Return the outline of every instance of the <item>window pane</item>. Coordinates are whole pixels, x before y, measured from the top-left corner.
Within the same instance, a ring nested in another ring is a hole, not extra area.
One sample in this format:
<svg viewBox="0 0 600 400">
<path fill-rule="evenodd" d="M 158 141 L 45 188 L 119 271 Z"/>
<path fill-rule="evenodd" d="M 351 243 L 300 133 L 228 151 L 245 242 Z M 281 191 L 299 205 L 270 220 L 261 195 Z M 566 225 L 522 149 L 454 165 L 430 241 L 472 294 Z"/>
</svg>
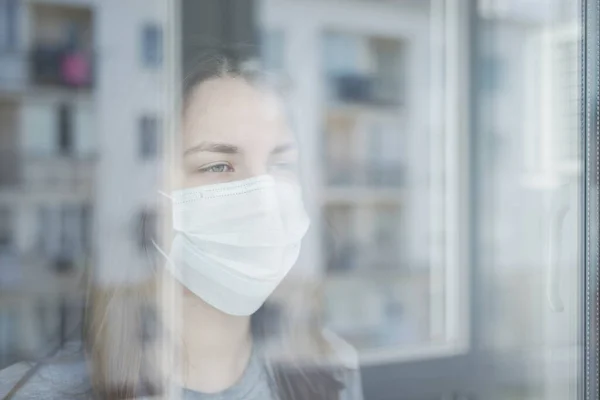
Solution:
<svg viewBox="0 0 600 400">
<path fill-rule="evenodd" d="M 479 321 L 485 346 L 493 352 L 489 357 L 499 364 L 498 373 L 511 378 L 507 383 L 490 388 L 494 398 L 559 399 L 578 398 L 578 387 L 581 377 L 579 343 L 582 327 L 582 273 L 581 252 L 583 247 L 581 201 L 582 166 L 579 93 L 581 87 L 579 1 L 528 2 L 508 2 L 502 9 L 491 4 L 480 9 L 482 30 L 478 43 L 482 56 L 478 135 L 477 191 L 480 196 L 480 209 L 476 216 L 478 234 L 476 243 L 479 255 L 478 267 L 482 278 Z M 539 371 L 539 380 L 531 372 Z"/>
</svg>

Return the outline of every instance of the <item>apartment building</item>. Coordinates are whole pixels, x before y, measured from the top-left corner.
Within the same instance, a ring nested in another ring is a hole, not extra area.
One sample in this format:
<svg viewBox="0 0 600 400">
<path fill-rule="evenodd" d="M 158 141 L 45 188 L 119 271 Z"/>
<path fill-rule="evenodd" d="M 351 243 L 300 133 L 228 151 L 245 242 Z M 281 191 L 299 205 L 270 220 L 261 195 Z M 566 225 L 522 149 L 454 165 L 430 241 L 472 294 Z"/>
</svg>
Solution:
<svg viewBox="0 0 600 400">
<path fill-rule="evenodd" d="M 0 305 L 0 365 L 17 358 L 40 356 L 76 331 L 80 322 L 84 284 L 90 271 L 99 271 L 97 278 L 107 282 L 141 277 L 148 268 L 140 230 L 153 230 L 154 212 L 149 206 L 157 185 L 161 123 L 164 113 L 163 42 L 166 13 L 163 2 L 155 1 L 38 0 L 25 1 L 1 0 L 0 5 L 0 124 L 0 167 Z M 114 271 L 127 271 L 118 276 Z"/>
</svg>

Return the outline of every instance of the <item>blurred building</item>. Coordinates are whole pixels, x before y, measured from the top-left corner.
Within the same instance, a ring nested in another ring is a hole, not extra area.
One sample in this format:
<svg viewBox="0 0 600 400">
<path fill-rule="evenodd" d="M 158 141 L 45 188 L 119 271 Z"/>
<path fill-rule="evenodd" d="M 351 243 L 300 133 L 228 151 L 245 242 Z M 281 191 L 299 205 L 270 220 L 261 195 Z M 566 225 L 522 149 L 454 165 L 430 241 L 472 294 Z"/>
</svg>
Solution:
<svg viewBox="0 0 600 400">
<path fill-rule="evenodd" d="M 361 349 L 392 345 L 413 345 L 429 338 L 429 292 L 430 270 L 428 248 L 429 210 L 425 201 L 430 154 L 423 140 L 433 124 L 428 113 L 430 97 L 427 83 L 430 74 L 429 27 L 430 14 L 428 2 L 346 2 L 290 1 L 264 1 L 260 3 L 259 21 L 263 58 L 267 69 L 288 77 L 291 82 L 289 98 L 293 124 L 301 146 L 305 183 L 312 198 L 313 230 L 304 243 L 306 256 L 297 268 L 311 269 L 324 278 L 326 323 Z"/>
<path fill-rule="evenodd" d="M 0 8 L 0 366 L 14 359 L 40 356 L 78 332 L 82 312 L 84 287 L 90 267 L 111 264 L 136 275 L 144 268 L 145 258 L 140 248 L 140 221 L 152 221 L 152 214 L 140 197 L 147 199 L 158 172 L 157 162 L 161 115 L 159 108 L 163 58 L 162 47 L 165 14 L 155 2 L 139 1 L 129 2 L 84 0 L 62 1 L 33 1 L 1 0 Z"/>
<path fill-rule="evenodd" d="M 465 130 L 453 132 L 448 114 L 462 112 L 454 106 L 447 86 L 456 78 L 450 65 L 459 54 L 448 53 L 446 18 L 434 2 L 369 2 L 287 1 L 260 1 L 261 50 L 267 68 L 291 79 L 290 106 L 304 156 L 305 179 L 315 201 L 312 235 L 305 242 L 309 254 L 303 261 L 304 268 L 313 268 L 325 278 L 327 323 L 362 350 L 391 345 L 408 348 L 450 340 L 446 328 L 459 320 L 458 303 L 461 294 L 450 287 L 467 268 L 451 259 L 461 245 L 456 237 L 464 227 L 450 226 L 458 211 L 451 207 L 462 187 L 458 186 L 463 176 L 450 176 L 453 160 L 448 152 L 464 151 L 455 144 L 464 140 Z M 580 159 L 578 133 L 578 38 L 576 8 L 569 1 L 480 1 L 481 35 L 477 52 L 479 69 L 471 74 L 480 104 L 478 119 L 482 122 L 475 134 L 482 139 L 485 182 L 478 182 L 485 193 L 482 223 L 488 223 L 480 238 L 487 264 L 474 266 L 490 277 L 495 296 L 479 300 L 489 312 L 483 321 L 490 345 L 515 349 L 534 343 L 570 340 L 575 332 L 569 329 L 549 335 L 542 319 L 561 303 L 573 313 L 578 302 L 563 299 L 576 293 L 579 276 L 566 266 L 577 265 L 577 235 L 555 239 L 557 228 L 574 233 L 579 210 L 569 209 L 566 217 L 565 205 L 576 204 Z M 546 282 L 561 281 L 561 301 Z M 469 281 L 461 281 L 459 287 L 468 287 Z"/>
</svg>

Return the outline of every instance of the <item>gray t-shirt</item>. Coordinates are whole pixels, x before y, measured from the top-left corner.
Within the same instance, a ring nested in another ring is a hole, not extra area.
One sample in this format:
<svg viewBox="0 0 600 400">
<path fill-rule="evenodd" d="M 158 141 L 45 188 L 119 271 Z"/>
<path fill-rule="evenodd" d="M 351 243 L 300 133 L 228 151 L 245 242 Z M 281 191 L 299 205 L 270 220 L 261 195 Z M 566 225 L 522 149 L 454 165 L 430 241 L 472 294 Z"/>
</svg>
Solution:
<svg viewBox="0 0 600 400">
<path fill-rule="evenodd" d="M 241 378 L 231 387 L 221 392 L 208 394 L 184 389 L 182 395 L 182 400 L 220 400 L 241 399 L 260 400 L 258 399 L 272 400 L 277 399 L 273 394 L 267 373 L 264 364 L 261 359 L 257 356 L 257 352 L 253 351 L 248 365 Z"/>
<path fill-rule="evenodd" d="M 81 357 L 72 356 L 60 358 L 51 363 L 40 365 L 36 368 L 30 364 L 24 363 L 19 363 L 0 371 L 0 398 L 4 398 L 21 379 L 28 373 L 33 373 L 14 394 L 11 400 L 61 400 L 68 399 L 77 400 L 90 399 L 91 395 L 85 362 Z M 254 352 L 244 373 L 237 383 L 222 392 L 216 393 L 202 393 L 185 389 L 182 392 L 182 400 L 276 400 L 265 362 Z M 341 393 L 340 400 L 358 400 L 362 399 L 359 371 L 353 370 L 343 380 L 344 388 Z"/>
</svg>

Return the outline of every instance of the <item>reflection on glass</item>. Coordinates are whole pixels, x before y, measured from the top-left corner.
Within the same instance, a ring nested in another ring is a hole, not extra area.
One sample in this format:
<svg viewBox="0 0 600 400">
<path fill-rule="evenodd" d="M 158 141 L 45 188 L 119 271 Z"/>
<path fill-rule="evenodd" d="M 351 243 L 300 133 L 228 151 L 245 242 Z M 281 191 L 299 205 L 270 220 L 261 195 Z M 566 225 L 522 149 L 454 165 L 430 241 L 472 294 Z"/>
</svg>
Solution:
<svg viewBox="0 0 600 400">
<path fill-rule="evenodd" d="M 582 323 L 580 309 L 582 267 L 579 254 L 582 247 L 580 204 L 582 161 L 580 150 L 580 90 L 578 2 L 553 1 L 543 5 L 539 2 L 513 3 L 503 9 L 483 8 L 482 36 L 479 45 L 482 58 L 491 62 L 482 64 L 482 76 L 494 75 L 494 85 L 480 89 L 481 115 L 479 127 L 481 159 L 480 191 L 482 200 L 480 218 L 481 267 L 486 292 L 492 294 L 482 299 L 481 320 L 484 342 L 492 351 L 502 374 L 512 377 L 506 385 L 495 390 L 495 398 L 533 398 L 556 399 L 577 398 L 579 365 L 578 340 Z M 544 8 L 544 14 L 530 11 Z"/>
<path fill-rule="evenodd" d="M 403 190 L 406 186 L 406 164 L 404 154 L 407 150 L 403 145 L 410 133 L 404 130 L 399 115 L 404 105 L 400 102 L 407 97 L 400 84 L 406 79 L 404 65 L 406 56 L 402 39 L 379 37 L 375 35 L 329 31 L 321 37 L 322 55 L 322 75 L 327 93 L 326 100 L 322 105 L 325 153 L 323 163 L 326 173 L 324 185 L 324 220 L 331 223 L 331 232 L 326 225 L 323 234 L 327 249 L 326 316 L 332 327 L 360 349 L 411 343 L 424 339 L 419 337 L 419 317 L 424 318 L 427 309 L 412 310 L 400 294 L 408 283 L 413 286 L 417 281 L 408 270 L 401 250 L 403 246 L 400 236 Z"/>
<path fill-rule="evenodd" d="M 576 399 L 581 376 L 579 349 L 582 319 L 582 223 L 581 85 L 579 1 L 565 0 L 396 1 L 256 0 L 255 31 L 260 63 L 284 95 L 299 146 L 313 228 L 303 245 L 303 264 L 313 268 L 323 295 L 322 316 L 326 325 L 357 349 L 366 367 L 418 369 L 420 363 L 455 385 L 449 389 L 423 375 L 420 380 L 389 374 L 410 387 L 415 400 L 476 395 L 472 398 L 505 400 Z M 134 279 L 147 271 L 147 250 L 160 228 L 160 215 L 153 201 L 164 150 L 160 145 L 172 119 L 159 105 L 154 79 L 171 67 L 168 26 L 147 15 L 132 13 L 133 29 L 115 33 L 108 29 L 95 6 L 0 0 L 0 37 L 0 369 L 19 360 L 40 358 L 69 337 L 77 339 L 85 300 L 83 282 L 93 265 L 127 266 Z M 127 57 L 140 70 L 131 77 L 120 77 L 121 57 Z M 379 381 L 369 384 L 367 373 L 365 383 L 373 398 L 390 398 Z M 107 39 L 132 46 L 96 54 L 100 42 Z M 225 12 L 221 22 L 235 36 L 236 19 Z M 189 38 L 182 59 L 192 58 L 197 42 Z M 475 26 L 470 26 L 468 4 L 474 7 Z M 248 46 L 245 37 L 224 47 Z M 127 102 L 129 90 L 141 90 Z M 123 164 L 100 161 L 116 158 Z"/>
</svg>

